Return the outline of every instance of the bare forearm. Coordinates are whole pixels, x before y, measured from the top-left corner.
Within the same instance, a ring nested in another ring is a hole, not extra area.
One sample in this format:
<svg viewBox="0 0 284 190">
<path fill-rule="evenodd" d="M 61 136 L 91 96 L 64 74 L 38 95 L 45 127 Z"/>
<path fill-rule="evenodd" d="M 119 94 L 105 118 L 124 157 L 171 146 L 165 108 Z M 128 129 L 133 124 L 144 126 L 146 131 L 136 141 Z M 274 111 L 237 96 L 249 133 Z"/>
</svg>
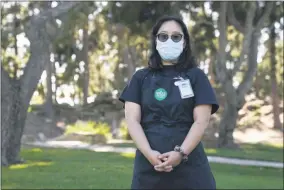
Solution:
<svg viewBox="0 0 284 190">
<path fill-rule="evenodd" d="M 209 123 L 208 121 L 204 121 L 200 122 L 201 121 L 196 121 L 192 126 L 188 134 L 183 143 L 181 146 L 181 147 L 184 151 L 186 154 L 190 154 L 199 143 L 201 140 L 205 130 L 207 127 Z"/>
<path fill-rule="evenodd" d="M 134 121 L 128 121 L 127 123 L 130 136 L 132 137 L 132 139 L 135 143 L 137 147 L 142 153 L 142 154 L 146 155 L 151 149 L 151 148 L 143 130 L 141 125 L 138 122 Z"/>
</svg>

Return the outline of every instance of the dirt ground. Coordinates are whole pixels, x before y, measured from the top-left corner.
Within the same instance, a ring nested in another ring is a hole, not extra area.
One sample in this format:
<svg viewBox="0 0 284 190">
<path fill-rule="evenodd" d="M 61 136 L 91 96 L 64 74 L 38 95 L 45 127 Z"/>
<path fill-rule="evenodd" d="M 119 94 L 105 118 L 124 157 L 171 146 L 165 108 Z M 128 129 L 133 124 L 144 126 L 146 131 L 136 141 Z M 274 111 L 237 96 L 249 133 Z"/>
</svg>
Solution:
<svg viewBox="0 0 284 190">
<path fill-rule="evenodd" d="M 261 130 L 253 128 L 249 128 L 245 130 L 236 130 L 233 135 L 236 142 L 243 143 L 264 143 L 282 145 L 283 147 L 283 132 L 271 129 L 267 129 Z"/>
</svg>

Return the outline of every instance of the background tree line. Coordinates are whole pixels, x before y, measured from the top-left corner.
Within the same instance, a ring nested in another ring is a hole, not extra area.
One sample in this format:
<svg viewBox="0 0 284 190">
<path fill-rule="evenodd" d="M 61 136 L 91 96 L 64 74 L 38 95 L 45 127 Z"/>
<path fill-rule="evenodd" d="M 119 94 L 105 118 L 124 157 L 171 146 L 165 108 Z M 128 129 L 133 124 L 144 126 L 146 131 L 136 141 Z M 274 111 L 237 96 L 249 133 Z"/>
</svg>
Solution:
<svg viewBox="0 0 284 190">
<path fill-rule="evenodd" d="M 283 2 L 215 2 L 210 1 L 198 2 L 112 2 L 58 2 L 54 1 L 36 2 L 7 2 L 1 2 L 1 82 L 2 88 L 1 93 L 2 115 L 1 119 L 2 165 L 12 164 L 21 161 L 19 153 L 25 122 L 30 105 L 35 104 L 40 104 L 46 117 L 52 120 L 56 120 L 55 106 L 65 104 L 80 110 L 86 109 L 90 112 L 97 112 L 101 115 L 111 115 L 113 136 L 115 137 L 117 129 L 123 117 L 122 105 L 116 100 L 119 94 L 136 69 L 147 66 L 150 42 L 149 37 L 151 28 L 159 17 L 165 14 L 182 16 L 187 25 L 193 40 L 194 52 L 202 69 L 206 72 L 216 90 L 222 106 L 220 110 L 219 134 L 218 147 L 235 147 L 233 133 L 237 125 L 239 111 L 246 102 L 246 95 L 253 94 L 260 99 L 269 99 L 269 103 L 273 105 L 274 125 L 275 129 L 283 129 L 280 120 L 283 80 Z"/>
</svg>

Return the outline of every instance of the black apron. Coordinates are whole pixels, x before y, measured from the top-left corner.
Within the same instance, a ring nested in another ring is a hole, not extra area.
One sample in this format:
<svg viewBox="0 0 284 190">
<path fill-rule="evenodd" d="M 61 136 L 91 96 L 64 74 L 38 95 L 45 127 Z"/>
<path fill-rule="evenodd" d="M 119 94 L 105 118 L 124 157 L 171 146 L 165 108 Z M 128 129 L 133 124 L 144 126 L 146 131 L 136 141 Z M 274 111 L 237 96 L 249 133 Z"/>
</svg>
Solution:
<svg viewBox="0 0 284 190">
<path fill-rule="evenodd" d="M 194 97 L 185 99 L 181 99 L 179 88 L 173 83 L 179 80 L 172 77 L 164 76 L 159 73 L 151 73 L 145 79 L 142 86 L 141 115 L 141 124 L 152 149 L 160 152 L 161 153 L 172 151 L 176 145 L 181 145 L 188 133 L 193 122 Z M 188 161 L 177 166 L 170 172 L 158 172 L 138 149 L 136 151 L 131 189 L 216 189 L 215 179 L 212 174 L 202 143 L 199 143 L 197 147 L 192 151 L 188 157 Z M 162 93 L 166 91 L 166 98 L 162 100 L 165 96 L 162 95 L 160 99 L 156 99 L 155 92 L 158 89 L 162 89 Z M 191 85 L 194 86 L 194 79 L 192 80 L 185 74 L 180 75 L 185 79 L 190 79 Z"/>
</svg>

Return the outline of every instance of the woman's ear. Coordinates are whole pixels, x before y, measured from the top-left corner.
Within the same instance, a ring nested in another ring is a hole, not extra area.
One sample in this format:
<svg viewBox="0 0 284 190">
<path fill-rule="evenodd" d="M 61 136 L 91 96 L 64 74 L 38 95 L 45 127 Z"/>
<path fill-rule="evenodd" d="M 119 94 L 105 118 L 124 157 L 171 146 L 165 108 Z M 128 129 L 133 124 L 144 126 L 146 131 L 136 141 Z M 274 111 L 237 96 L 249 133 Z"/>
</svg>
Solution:
<svg viewBox="0 0 284 190">
<path fill-rule="evenodd" d="M 184 41 L 183 46 L 184 49 L 186 46 L 186 41 Z"/>
</svg>

